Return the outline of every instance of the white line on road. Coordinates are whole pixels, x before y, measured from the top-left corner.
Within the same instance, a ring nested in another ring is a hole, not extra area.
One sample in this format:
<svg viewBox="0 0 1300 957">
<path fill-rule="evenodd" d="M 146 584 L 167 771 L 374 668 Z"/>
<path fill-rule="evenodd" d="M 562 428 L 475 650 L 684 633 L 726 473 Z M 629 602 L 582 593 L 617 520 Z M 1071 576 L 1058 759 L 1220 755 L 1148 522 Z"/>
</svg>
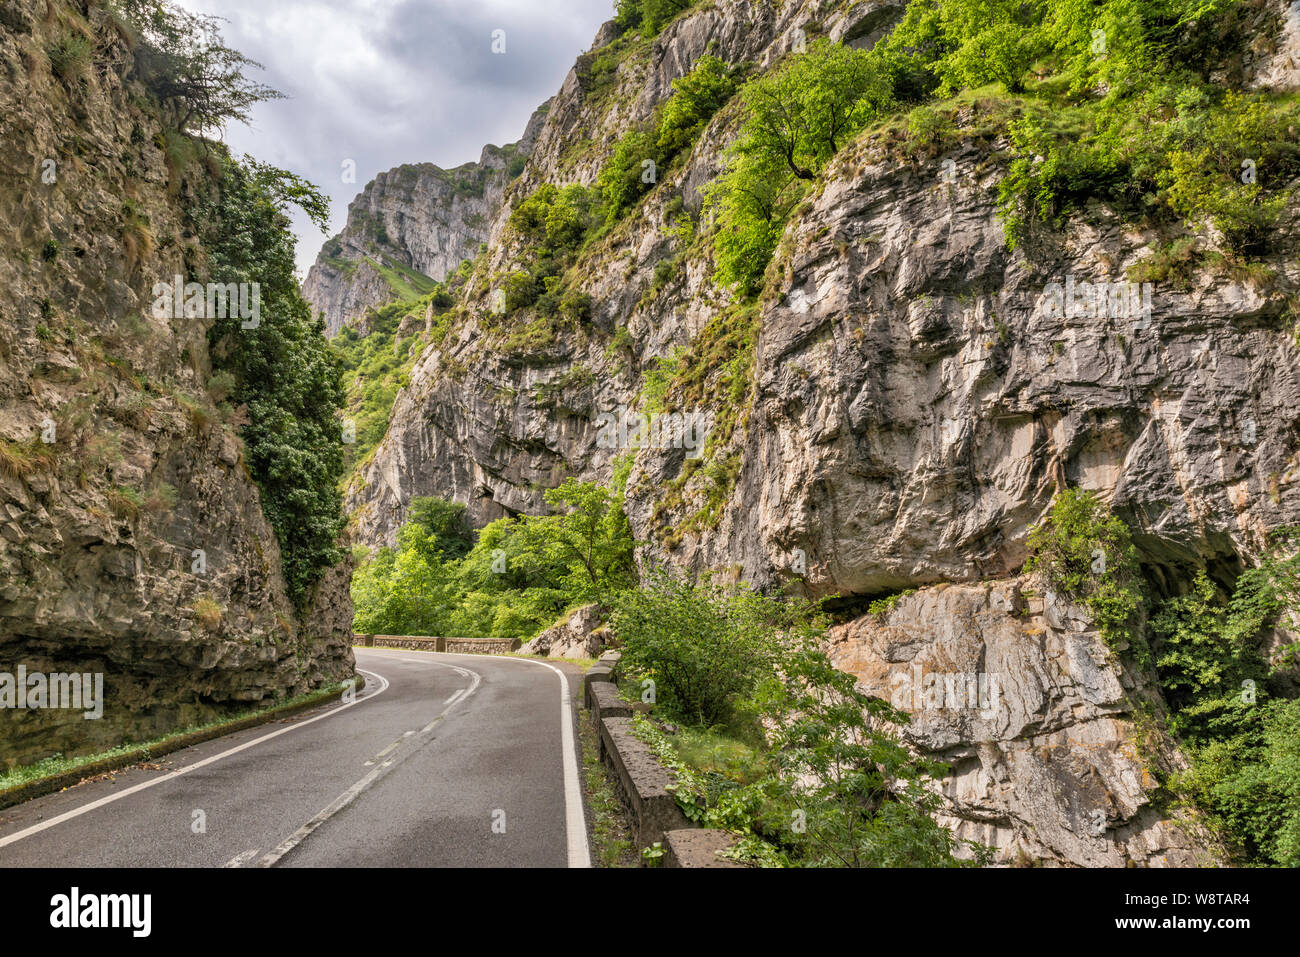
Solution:
<svg viewBox="0 0 1300 957">
<path fill-rule="evenodd" d="M 232 859 L 222 866 L 225 868 L 242 868 L 245 863 L 255 857 L 258 852 L 257 847 L 243 852 Z"/>
<path fill-rule="evenodd" d="M 259 868 L 270 868 L 298 846 L 315 830 L 350 804 L 389 770 L 395 763 L 397 757 L 392 757 L 375 767 L 277 847 L 262 857 L 255 865 Z M 467 699 L 478 687 L 482 679 L 480 674 L 446 665 L 463 674 L 471 676 L 472 682 L 462 700 Z M 412 742 L 416 742 L 455 706 L 449 703 L 440 715 L 430 722 Z M 396 742 L 375 758 L 381 758 L 403 742 L 404 738 Z M 422 662 L 426 664 L 439 662 Z"/>
<path fill-rule="evenodd" d="M 568 867 L 573 868 L 587 868 L 591 866 L 574 734 L 573 713 L 567 677 L 561 669 L 549 663 L 532 659 L 492 655 L 493 660 L 512 661 L 535 664 L 552 670 L 560 679 L 561 729 L 566 812 L 566 836 Z"/>
<path fill-rule="evenodd" d="M 7 836 L 0 839 L 0 848 L 10 845 L 42 831 L 148 788 L 173 780 L 264 742 L 332 716 L 381 694 L 390 686 L 388 680 L 377 673 L 359 669 L 361 673 L 375 677 L 382 683 L 375 692 L 366 694 L 318 716 L 285 727 L 161 776 L 153 778 L 119 792 L 114 793 Z"/>
</svg>

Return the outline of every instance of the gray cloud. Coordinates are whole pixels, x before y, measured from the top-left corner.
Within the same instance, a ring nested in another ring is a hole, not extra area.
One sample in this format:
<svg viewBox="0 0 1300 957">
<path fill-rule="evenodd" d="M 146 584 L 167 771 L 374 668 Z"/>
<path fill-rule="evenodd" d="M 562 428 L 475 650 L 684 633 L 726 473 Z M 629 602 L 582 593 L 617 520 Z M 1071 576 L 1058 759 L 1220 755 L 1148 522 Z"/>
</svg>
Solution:
<svg viewBox="0 0 1300 957">
<path fill-rule="evenodd" d="M 600 24 L 612 15 L 612 0 L 281 0 L 177 0 L 189 9 L 222 17 L 225 42 L 264 65 L 263 80 L 290 97 L 256 106 L 251 127 L 233 126 L 225 132 L 229 146 L 308 177 L 328 193 L 333 201 L 331 233 L 343 227 L 347 204 L 375 174 L 402 163 L 431 162 L 448 168 L 477 158 L 484 144 L 517 140 L 533 110 L 556 92 L 578 53 L 586 49 Z M 326 237 L 299 215 L 294 222 L 299 239 L 298 262 L 305 273 Z M 343 161 L 356 161 L 356 184 L 342 182 Z M 504 30 L 505 54 L 492 53 L 494 30 Z"/>
</svg>

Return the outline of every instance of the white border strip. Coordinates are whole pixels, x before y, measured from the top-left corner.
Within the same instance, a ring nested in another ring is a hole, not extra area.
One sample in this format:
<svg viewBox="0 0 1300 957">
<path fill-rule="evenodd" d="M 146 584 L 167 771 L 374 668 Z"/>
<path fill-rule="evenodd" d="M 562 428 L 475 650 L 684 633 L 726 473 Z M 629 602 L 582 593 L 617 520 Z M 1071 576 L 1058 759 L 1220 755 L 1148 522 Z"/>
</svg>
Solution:
<svg viewBox="0 0 1300 957">
<path fill-rule="evenodd" d="M 388 689 L 389 681 L 381 675 L 367 670 L 357 669 L 361 673 L 375 677 L 381 682 L 381 686 L 372 693 L 367 693 L 351 702 L 312 718 L 288 726 L 166 774 L 146 781 L 74 809 L 0 839 L 0 849 L 59 824 L 159 784 L 172 781 L 184 775 L 243 751 L 256 745 L 324 719 L 378 696 Z"/>
<path fill-rule="evenodd" d="M 443 655 L 473 658 L 485 658 L 495 661 L 514 661 L 542 666 L 554 672 L 560 678 L 561 737 L 566 813 L 566 837 L 568 868 L 590 868 L 591 864 L 581 786 L 568 679 L 564 671 L 549 663 L 533 659 L 503 655 L 475 655 L 460 653 L 436 652 L 423 652 L 432 655 Z M 386 649 L 365 649 L 369 651 L 381 651 Z"/>
</svg>

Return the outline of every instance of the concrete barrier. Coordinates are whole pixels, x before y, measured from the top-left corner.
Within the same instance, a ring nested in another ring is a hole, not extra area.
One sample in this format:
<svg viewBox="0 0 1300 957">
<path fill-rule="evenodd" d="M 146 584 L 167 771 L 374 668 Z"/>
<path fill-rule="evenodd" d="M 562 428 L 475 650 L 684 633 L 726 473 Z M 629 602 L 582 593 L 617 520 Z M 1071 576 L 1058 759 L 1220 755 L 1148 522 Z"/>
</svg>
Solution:
<svg viewBox="0 0 1300 957">
<path fill-rule="evenodd" d="M 374 635 L 354 635 L 354 645 L 365 647 L 382 647 L 468 654 L 504 654 L 519 650 L 521 644 L 520 639 L 484 639 L 448 637 Z"/>
<path fill-rule="evenodd" d="M 673 779 L 644 742 L 633 734 L 630 717 L 606 717 L 599 722 L 601 756 L 612 768 L 626 804 L 631 811 L 637 847 L 645 847 L 662 840 L 665 831 L 690 827 L 690 823 L 679 807 L 673 794 L 666 789 Z"/>
<path fill-rule="evenodd" d="M 584 690 L 583 699 L 588 707 L 592 707 L 592 701 L 591 690 L 593 685 L 603 683 L 612 683 L 614 679 L 614 672 L 621 657 L 621 653 L 617 651 L 609 651 L 602 655 L 592 667 L 588 669 L 584 677 Z"/>
<path fill-rule="evenodd" d="M 726 850 L 733 846 L 737 839 L 736 835 L 724 830 L 703 828 L 687 828 L 667 831 L 664 835 L 663 844 L 665 852 L 662 865 L 666 868 L 745 868 L 744 864 L 718 856 L 718 852 Z"/>
<path fill-rule="evenodd" d="M 593 725 L 598 729 L 603 718 L 610 717 L 630 717 L 636 709 L 620 695 L 617 686 L 611 682 L 598 682 L 587 685 L 587 704 Z"/>
</svg>

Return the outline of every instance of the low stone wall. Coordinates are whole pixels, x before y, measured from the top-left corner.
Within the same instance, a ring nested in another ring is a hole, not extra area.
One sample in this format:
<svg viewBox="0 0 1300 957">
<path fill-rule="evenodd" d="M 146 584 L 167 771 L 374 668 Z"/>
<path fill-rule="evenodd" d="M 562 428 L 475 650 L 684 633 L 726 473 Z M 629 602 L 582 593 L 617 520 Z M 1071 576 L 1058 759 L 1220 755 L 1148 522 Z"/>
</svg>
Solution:
<svg viewBox="0 0 1300 957">
<path fill-rule="evenodd" d="M 673 778 L 645 743 L 632 732 L 631 715 L 645 706 L 624 701 L 612 679 L 620 654 L 610 651 L 587 672 L 584 683 L 584 699 L 590 718 L 599 736 L 601 758 L 614 773 L 621 799 L 631 812 L 636 848 L 644 848 L 661 841 L 664 848 L 663 866 L 677 868 L 720 867 L 744 866 L 718 857 L 717 852 L 732 845 L 736 837 L 726 831 L 697 828 L 685 816 L 668 787 Z"/>
<path fill-rule="evenodd" d="M 382 647 L 468 654 L 504 654 L 517 651 L 522 643 L 517 639 L 481 639 L 449 637 L 402 636 L 384 635 L 354 635 L 354 644 L 363 647 Z"/>
</svg>

